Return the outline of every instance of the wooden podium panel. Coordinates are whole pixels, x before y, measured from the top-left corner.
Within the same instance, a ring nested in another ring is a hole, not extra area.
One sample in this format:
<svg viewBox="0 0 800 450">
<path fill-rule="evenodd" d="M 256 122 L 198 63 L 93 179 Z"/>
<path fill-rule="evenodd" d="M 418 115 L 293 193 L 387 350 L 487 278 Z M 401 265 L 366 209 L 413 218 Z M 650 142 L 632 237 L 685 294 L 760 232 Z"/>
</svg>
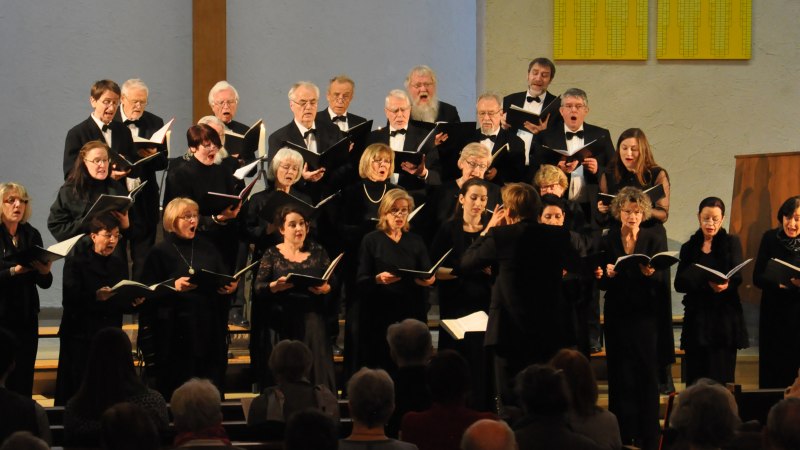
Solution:
<svg viewBox="0 0 800 450">
<path fill-rule="evenodd" d="M 762 234 L 767 230 L 778 226 L 776 214 L 781 204 L 789 197 L 800 194 L 800 152 L 746 155 L 735 155 L 736 160 L 732 202 L 729 208 L 730 223 L 729 232 L 741 238 L 745 258 L 756 258 Z M 760 290 L 753 285 L 753 265 L 752 263 L 743 270 L 744 281 L 740 288 L 740 294 L 743 302 L 758 304 L 760 300 Z"/>
</svg>

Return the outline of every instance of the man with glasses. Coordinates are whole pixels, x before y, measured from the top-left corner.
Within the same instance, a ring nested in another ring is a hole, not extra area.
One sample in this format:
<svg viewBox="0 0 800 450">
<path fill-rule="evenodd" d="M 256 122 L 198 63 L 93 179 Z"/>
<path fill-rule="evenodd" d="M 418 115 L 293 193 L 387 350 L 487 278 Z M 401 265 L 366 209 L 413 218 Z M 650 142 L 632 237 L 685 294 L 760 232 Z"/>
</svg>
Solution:
<svg viewBox="0 0 800 450">
<path fill-rule="evenodd" d="M 209 104 L 215 116 L 222 120 L 228 129 L 239 134 L 243 134 L 247 132 L 250 127 L 240 122 L 234 120 L 237 112 L 239 98 L 238 91 L 230 84 L 227 81 L 223 80 L 216 83 L 209 92 L 208 98 Z"/>
<path fill-rule="evenodd" d="M 99 140 L 107 144 L 111 149 L 112 164 L 116 165 L 116 155 L 121 155 L 130 161 L 138 159 L 135 154 L 133 141 L 130 131 L 121 123 L 113 120 L 119 106 L 121 92 L 120 88 L 114 81 L 106 79 L 97 81 L 92 85 L 89 100 L 93 110 L 90 117 L 69 130 L 66 137 L 63 159 L 63 171 L 65 179 L 72 168 L 75 160 L 82 146 L 86 143 L 93 140 Z M 112 167 L 111 177 L 118 180 L 123 178 L 129 173 Z"/>
<path fill-rule="evenodd" d="M 508 182 L 530 182 L 533 176 L 525 176 L 524 151 L 524 143 L 516 134 L 514 130 L 506 130 L 501 127 L 502 112 L 500 96 L 494 93 L 484 93 L 479 96 L 476 105 L 476 117 L 479 127 L 468 142 L 477 142 L 490 149 L 493 155 L 508 143 L 508 149 L 499 154 L 488 169 L 485 175 L 486 180 L 501 186 Z M 456 154 L 456 159 L 451 162 L 443 162 L 443 167 L 458 170 L 456 164 L 458 159 Z"/>
<path fill-rule="evenodd" d="M 159 206 L 160 193 L 157 181 L 156 172 L 167 168 L 167 149 L 166 143 L 149 147 L 140 147 L 136 149 L 136 160 L 160 153 L 156 157 L 142 165 L 137 172 L 138 178 L 127 178 L 128 190 L 133 189 L 146 182 L 138 198 L 131 208 L 131 228 L 129 232 L 134 279 L 138 278 L 148 251 L 155 243 L 157 228 L 160 221 Z M 134 78 L 124 82 L 121 91 L 121 106 L 114 117 L 114 121 L 122 124 L 129 129 L 132 137 L 150 138 L 153 134 L 164 126 L 164 119 L 144 109 L 148 105 L 149 89 L 142 80 Z"/>
<path fill-rule="evenodd" d="M 427 122 L 461 122 L 455 106 L 439 100 L 437 94 L 437 80 L 435 72 L 429 67 L 425 65 L 420 65 L 412 68 L 407 76 L 405 80 L 405 87 L 411 99 L 411 118 L 415 120 Z"/>
</svg>

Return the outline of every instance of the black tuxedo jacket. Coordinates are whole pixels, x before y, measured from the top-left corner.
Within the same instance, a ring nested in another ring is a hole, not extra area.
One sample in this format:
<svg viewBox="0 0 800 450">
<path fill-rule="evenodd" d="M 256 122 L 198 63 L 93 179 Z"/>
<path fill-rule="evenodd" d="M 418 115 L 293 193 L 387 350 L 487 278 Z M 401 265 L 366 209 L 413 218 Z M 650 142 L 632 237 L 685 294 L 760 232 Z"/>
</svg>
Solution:
<svg viewBox="0 0 800 450">
<path fill-rule="evenodd" d="M 63 170 L 65 179 L 72 168 L 82 146 L 88 142 L 94 140 L 106 142 L 102 132 L 93 119 L 91 116 L 69 130 L 66 137 L 63 158 Z M 108 125 L 111 130 L 112 136 L 112 153 L 120 154 L 130 161 L 135 161 L 137 158 L 130 130 L 120 122 L 117 122 L 113 121 Z"/>
<path fill-rule="evenodd" d="M 512 93 L 503 98 L 503 110 L 508 111 L 512 104 L 521 108 L 524 107 L 528 93 L 526 90 L 522 92 Z M 551 116 L 548 125 L 548 129 L 554 128 L 563 123 L 563 119 L 557 109 Z M 557 98 L 556 96 L 547 91 L 546 92 L 543 101 L 542 108 L 548 105 Z"/>
<path fill-rule="evenodd" d="M 268 160 L 271 161 L 277 151 L 284 146 L 284 142 L 291 142 L 305 147 L 305 141 L 302 134 L 293 120 L 290 123 L 272 133 L 268 138 Z M 343 138 L 343 136 L 340 129 L 329 121 L 327 123 L 315 120 L 314 127 L 316 131 L 315 135 L 318 152 L 322 152 Z"/>
<path fill-rule="evenodd" d="M 237 121 L 233 120 L 230 121 L 230 122 L 225 125 L 232 131 L 238 134 L 244 134 L 248 131 L 250 127 L 249 126 Z"/>
<path fill-rule="evenodd" d="M 531 149 L 530 162 L 531 170 L 536 171 L 543 164 L 557 165 L 563 156 L 544 147 L 563 149 L 567 148 L 566 140 L 563 123 L 555 128 L 549 128 L 534 139 Z M 598 163 L 598 169 L 596 174 L 592 174 L 586 171 L 584 175 L 588 184 L 598 186 L 600 176 L 613 159 L 615 153 L 609 130 L 584 122 L 583 128 L 584 134 L 584 143 L 588 143 L 593 140 L 599 139 L 594 145 L 593 153 Z"/>
<path fill-rule="evenodd" d="M 521 138 L 516 135 L 516 131 L 511 129 L 507 130 L 500 128 L 493 146 L 491 149 L 492 154 L 507 144 L 509 145 L 508 151 L 503 151 L 495 160 L 491 165 L 498 170 L 491 182 L 500 186 L 510 182 L 523 182 L 530 183 L 531 179 L 525 178 L 526 172 L 524 152 L 525 148 L 524 143 Z M 470 141 L 471 142 L 480 142 L 482 139 L 482 134 L 480 129 L 476 129 Z M 453 167 L 457 170 L 457 158 L 453 163 Z M 461 175 L 459 170 L 457 177 Z"/>
<path fill-rule="evenodd" d="M 438 122 L 461 122 L 458 112 L 456 107 L 448 103 L 439 100 L 439 109 L 436 120 Z"/>
<path fill-rule="evenodd" d="M 160 195 L 156 171 L 166 170 L 168 161 L 167 148 L 166 143 L 155 146 L 160 155 L 144 164 L 137 173 L 142 182 L 147 181 L 137 200 L 132 207 L 132 240 L 141 233 L 146 236 L 149 232 L 154 232 L 159 222 L 159 203 Z M 138 129 L 138 137 L 149 138 L 165 125 L 163 119 L 145 110 L 139 120 Z M 130 130 L 122 121 L 119 108 L 113 122 L 122 123 L 126 130 Z M 140 158 L 136 155 L 134 162 Z"/>
<path fill-rule="evenodd" d="M 317 112 L 315 123 L 319 124 L 322 123 L 330 124 L 336 126 L 333 122 L 327 108 Z M 347 127 L 351 128 L 362 123 L 366 122 L 366 118 L 347 112 L 345 116 L 347 120 Z"/>
</svg>

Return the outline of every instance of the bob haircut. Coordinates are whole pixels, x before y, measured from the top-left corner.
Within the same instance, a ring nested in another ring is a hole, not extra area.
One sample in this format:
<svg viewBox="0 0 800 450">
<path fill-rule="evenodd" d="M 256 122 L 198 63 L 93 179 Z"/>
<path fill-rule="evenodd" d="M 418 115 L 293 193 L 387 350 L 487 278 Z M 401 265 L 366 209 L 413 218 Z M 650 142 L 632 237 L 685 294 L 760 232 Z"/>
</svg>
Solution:
<svg viewBox="0 0 800 450">
<path fill-rule="evenodd" d="M 389 172 L 390 174 L 394 172 L 394 153 L 388 145 L 383 143 L 375 143 L 366 147 L 359 162 L 358 172 L 360 177 L 363 179 L 367 179 L 372 171 L 372 161 L 381 157 L 386 157 L 390 163 Z"/>
<path fill-rule="evenodd" d="M 199 205 L 193 200 L 186 197 L 176 197 L 168 203 L 164 210 L 162 223 L 165 231 L 173 234 L 176 230 L 175 225 L 180 215 L 184 214 L 188 210 L 193 210 L 199 212 Z"/>
<path fill-rule="evenodd" d="M 784 201 L 780 207 L 777 213 L 777 218 L 780 226 L 784 218 L 792 216 L 797 209 L 800 205 L 800 196 L 793 196 Z"/>
<path fill-rule="evenodd" d="M 623 207 L 626 203 L 635 203 L 643 213 L 642 221 L 648 220 L 651 216 L 652 208 L 649 196 L 639 189 L 634 187 L 624 187 L 617 193 L 610 206 L 613 217 L 618 220 L 620 219 L 620 214 Z"/>
<path fill-rule="evenodd" d="M 197 148 L 207 142 L 211 142 L 218 148 L 222 149 L 222 144 L 218 133 L 213 128 L 206 124 L 201 124 L 197 125 L 194 125 L 188 128 L 186 133 L 187 139 L 187 145 L 192 148 Z"/>
<path fill-rule="evenodd" d="M 538 194 L 532 186 L 525 183 L 508 183 L 501 189 L 501 196 L 509 217 L 513 219 L 532 219 L 538 217 L 538 211 L 541 207 L 541 202 Z"/>
<path fill-rule="evenodd" d="M 386 232 L 390 229 L 389 222 L 389 212 L 396 201 L 403 200 L 407 200 L 409 211 L 413 211 L 414 207 L 414 200 L 405 190 L 398 188 L 387 191 L 379 207 L 378 214 L 379 220 L 376 228 L 381 231 Z M 401 231 L 407 232 L 409 229 L 409 222 L 407 218 L 406 221 Z"/>
<path fill-rule="evenodd" d="M 617 141 L 617 150 L 614 156 L 614 176 L 617 181 L 621 180 L 622 176 L 628 171 L 619 155 L 620 147 L 622 142 L 627 139 L 632 138 L 636 139 L 639 155 L 635 163 L 634 173 L 640 184 L 644 185 L 649 184 L 650 180 L 645 178 L 649 170 L 658 166 L 654 159 L 651 147 L 644 132 L 638 128 L 629 128 L 621 133 Z"/>
<path fill-rule="evenodd" d="M 121 97 L 121 90 L 119 86 L 116 82 L 106 79 L 102 79 L 104 80 L 99 80 L 93 83 L 90 92 L 90 96 L 95 100 L 99 100 L 106 91 L 111 91 Z"/>
<path fill-rule="evenodd" d="M 541 189 L 542 186 L 546 186 L 554 184 L 560 185 L 565 192 L 568 188 L 569 183 L 566 176 L 562 170 L 555 166 L 546 164 L 540 166 L 534 176 L 533 183 L 537 189 Z"/>
<path fill-rule="evenodd" d="M 20 223 L 26 223 L 29 219 L 31 215 L 31 208 L 29 195 L 25 187 L 19 183 L 13 182 L 8 182 L 4 183 L 0 183 L 0 200 L 2 200 L 8 195 L 15 194 L 24 202 L 26 206 L 21 219 Z"/>
<path fill-rule="evenodd" d="M 479 158 L 491 159 L 491 150 L 481 144 L 477 142 L 467 144 L 461 151 L 457 164 L 458 164 L 459 168 L 467 159 L 472 157 Z"/>
<path fill-rule="evenodd" d="M 354 374 L 350 379 L 348 383 L 349 402 L 351 415 L 354 420 L 364 424 L 371 428 L 386 424 L 391 416 L 395 406 L 394 395 L 394 383 L 386 371 L 382 369 L 371 369 L 364 367 Z"/>
<path fill-rule="evenodd" d="M 292 182 L 292 184 L 296 183 L 301 178 L 303 169 L 304 161 L 303 156 L 298 152 L 288 147 L 283 147 L 277 151 L 269 165 L 267 173 L 267 179 L 271 181 L 275 180 L 278 167 L 285 162 L 296 164 L 298 168 L 296 175 Z"/>
<path fill-rule="evenodd" d="M 287 339 L 281 341 L 276 344 L 269 358 L 268 363 L 270 369 L 278 382 L 298 382 L 309 376 L 313 361 L 312 353 L 308 347 L 301 341 Z"/>
</svg>

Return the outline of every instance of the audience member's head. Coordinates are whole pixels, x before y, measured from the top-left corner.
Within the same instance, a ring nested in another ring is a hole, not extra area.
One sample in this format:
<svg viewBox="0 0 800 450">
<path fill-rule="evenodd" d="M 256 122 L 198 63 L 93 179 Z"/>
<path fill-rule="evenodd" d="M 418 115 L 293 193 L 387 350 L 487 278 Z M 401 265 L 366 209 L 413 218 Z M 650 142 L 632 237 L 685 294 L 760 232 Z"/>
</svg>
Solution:
<svg viewBox="0 0 800 450">
<path fill-rule="evenodd" d="M 526 414 L 547 417 L 563 416 L 569 410 L 569 400 L 563 374 L 550 366 L 535 364 L 528 367 L 519 374 L 517 380 L 517 386 L 518 394 L 523 404 Z"/>
<path fill-rule="evenodd" d="M 466 396 L 470 389 L 470 376 L 468 363 L 458 352 L 451 350 L 442 350 L 433 357 L 428 365 L 426 372 L 426 379 L 431 395 L 432 401 L 449 405 L 462 403 L 466 401 Z"/>
<path fill-rule="evenodd" d="M 800 449 L 800 398 L 793 398 L 789 397 L 782 400 L 772 407 L 769 412 L 766 427 L 764 432 L 765 448 L 769 450 L 795 450 Z"/>
<path fill-rule="evenodd" d="M 338 431 L 337 426 L 331 417 L 315 409 L 308 409 L 296 413 L 290 417 L 286 425 L 284 437 L 284 450 L 336 450 L 338 446 Z"/>
<path fill-rule="evenodd" d="M 0 327 L 0 386 L 4 386 L 6 379 L 14 368 L 16 355 L 16 340 L 10 332 L 4 328 Z"/>
<path fill-rule="evenodd" d="M 433 351 L 431 334 L 427 325 L 419 320 L 409 318 L 397 323 L 390 325 L 387 330 L 387 338 L 392 358 L 399 367 L 426 365 Z"/>
<path fill-rule="evenodd" d="M 678 395 L 678 404 L 670 420 L 671 427 L 677 431 L 679 439 L 686 442 L 692 446 L 700 448 L 718 448 L 732 440 L 740 421 L 732 404 L 731 395 L 724 387 L 709 380 L 701 379 Z"/>
<path fill-rule="evenodd" d="M 269 358 L 268 365 L 273 375 L 278 382 L 298 382 L 308 377 L 313 363 L 312 354 L 310 350 L 303 342 L 295 340 L 282 340 L 274 348 Z"/>
<path fill-rule="evenodd" d="M 170 403 L 170 408 L 173 415 L 175 427 L 178 432 L 197 432 L 220 425 L 222 421 L 221 402 L 220 392 L 208 379 L 193 378 L 182 385 L 173 392 Z"/>
<path fill-rule="evenodd" d="M 513 432 L 506 422 L 487 419 L 482 419 L 475 422 L 466 429 L 462 437 L 460 448 L 462 450 L 517 450 L 517 446 L 515 436 Z"/>
<path fill-rule="evenodd" d="M 592 415 L 600 409 L 596 405 L 598 398 L 598 389 L 596 380 L 589 361 L 583 354 L 575 350 L 569 349 L 562 349 L 551 359 L 550 363 L 556 370 L 561 370 L 564 376 L 571 395 L 571 406 L 574 413 L 583 416 L 588 416 Z"/>
<path fill-rule="evenodd" d="M 116 404 L 104 412 L 101 418 L 101 436 L 102 448 L 106 450 L 156 450 L 160 448 L 160 439 L 157 427 L 144 408 L 136 404 L 124 402 Z"/>
<path fill-rule="evenodd" d="M 17 431 L 12 434 L 5 440 L 0 448 L 0 450 L 50 450 L 48 444 L 43 440 L 35 436 L 31 433 L 27 431 Z"/>
<path fill-rule="evenodd" d="M 354 422 L 359 423 L 369 428 L 382 428 L 388 421 L 395 407 L 394 398 L 394 383 L 386 371 L 382 369 L 371 369 L 364 367 L 357 372 L 349 379 L 348 388 L 350 411 L 351 416 Z"/>
</svg>

